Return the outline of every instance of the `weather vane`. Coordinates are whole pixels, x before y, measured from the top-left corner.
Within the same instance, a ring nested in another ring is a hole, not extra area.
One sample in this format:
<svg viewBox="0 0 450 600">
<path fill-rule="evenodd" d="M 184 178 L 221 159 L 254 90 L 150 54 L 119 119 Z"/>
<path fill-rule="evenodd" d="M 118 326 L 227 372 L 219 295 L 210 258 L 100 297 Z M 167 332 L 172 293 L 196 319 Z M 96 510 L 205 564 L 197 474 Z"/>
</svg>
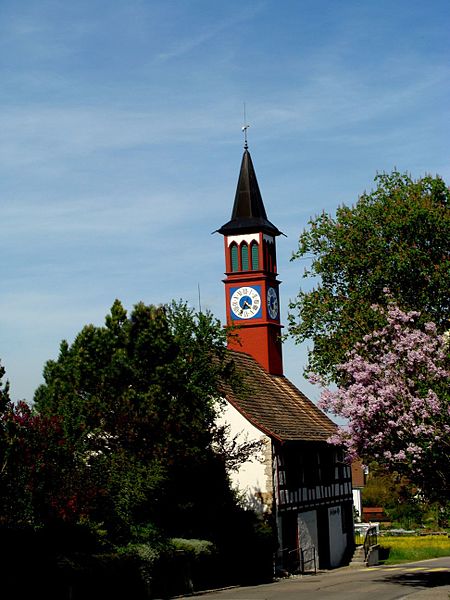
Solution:
<svg viewBox="0 0 450 600">
<path fill-rule="evenodd" d="M 244 149 L 248 149 L 247 135 L 247 131 L 250 126 L 250 125 L 247 124 L 246 117 L 246 106 L 244 102 L 244 124 L 242 128 L 242 130 L 244 133 Z"/>
</svg>

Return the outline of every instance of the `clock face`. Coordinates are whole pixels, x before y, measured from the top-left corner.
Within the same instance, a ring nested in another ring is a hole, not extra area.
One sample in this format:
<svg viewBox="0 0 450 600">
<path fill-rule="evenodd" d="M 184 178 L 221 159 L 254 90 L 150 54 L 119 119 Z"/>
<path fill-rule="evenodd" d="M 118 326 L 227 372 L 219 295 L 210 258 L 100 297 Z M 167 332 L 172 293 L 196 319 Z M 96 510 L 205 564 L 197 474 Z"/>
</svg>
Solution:
<svg viewBox="0 0 450 600">
<path fill-rule="evenodd" d="M 278 300 L 277 293 L 275 289 L 270 286 L 267 291 L 267 305 L 268 311 L 270 318 L 275 319 L 277 318 L 279 309 L 278 304 Z"/>
<path fill-rule="evenodd" d="M 251 287 L 245 286 L 247 287 L 231 288 L 230 290 L 231 294 L 230 299 L 230 306 L 233 314 L 233 318 L 242 319 L 248 319 L 261 316 L 261 299 L 259 286 Z"/>
</svg>

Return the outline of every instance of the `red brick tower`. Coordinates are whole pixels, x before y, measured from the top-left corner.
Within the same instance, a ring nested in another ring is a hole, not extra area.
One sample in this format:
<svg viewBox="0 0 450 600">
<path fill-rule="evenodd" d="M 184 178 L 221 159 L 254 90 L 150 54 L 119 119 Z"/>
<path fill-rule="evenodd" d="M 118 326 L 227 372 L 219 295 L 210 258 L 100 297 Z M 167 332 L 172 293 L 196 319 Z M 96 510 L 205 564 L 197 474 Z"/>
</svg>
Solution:
<svg viewBox="0 0 450 600">
<path fill-rule="evenodd" d="M 231 219 L 217 231 L 224 235 L 224 242 L 226 269 L 225 290 L 227 323 L 237 326 L 238 341 L 231 341 L 229 345 L 231 349 L 251 354 L 270 374 L 283 375 L 281 338 L 279 287 L 280 283 L 277 279 L 276 254 L 276 237 L 282 233 L 268 220 L 248 148 L 246 143 L 245 145 Z"/>
</svg>

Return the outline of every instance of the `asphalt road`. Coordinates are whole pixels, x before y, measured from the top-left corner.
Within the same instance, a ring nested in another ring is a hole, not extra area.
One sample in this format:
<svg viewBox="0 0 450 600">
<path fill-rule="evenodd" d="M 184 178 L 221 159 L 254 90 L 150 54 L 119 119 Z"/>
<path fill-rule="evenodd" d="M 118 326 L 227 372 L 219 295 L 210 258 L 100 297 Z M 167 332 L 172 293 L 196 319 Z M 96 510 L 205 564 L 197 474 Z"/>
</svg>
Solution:
<svg viewBox="0 0 450 600">
<path fill-rule="evenodd" d="M 404 598 L 411 600 L 450 600 L 450 557 L 393 566 L 380 566 L 368 568 L 359 568 L 349 567 L 308 575 L 288 578 L 269 584 L 256 586 L 240 587 L 204 593 L 198 596 L 199 600 L 281 600 L 397 600 Z"/>
</svg>

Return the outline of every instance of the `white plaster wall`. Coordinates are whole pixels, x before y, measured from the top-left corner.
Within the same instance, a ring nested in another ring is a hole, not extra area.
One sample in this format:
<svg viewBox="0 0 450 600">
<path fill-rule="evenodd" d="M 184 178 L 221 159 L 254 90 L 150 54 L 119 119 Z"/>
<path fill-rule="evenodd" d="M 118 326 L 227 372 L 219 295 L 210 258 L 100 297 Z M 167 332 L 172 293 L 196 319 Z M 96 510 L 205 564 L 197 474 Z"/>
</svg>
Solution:
<svg viewBox="0 0 450 600">
<path fill-rule="evenodd" d="M 298 516 L 299 546 L 304 549 L 313 546 L 318 547 L 317 517 L 316 510 L 299 513 Z"/>
<path fill-rule="evenodd" d="M 357 512 L 358 512 L 358 516 L 355 518 L 356 522 L 361 522 L 362 520 L 362 508 L 361 489 L 359 488 L 354 488 L 353 491 L 353 505 Z"/>
<path fill-rule="evenodd" d="M 336 567 L 340 565 L 343 558 L 346 547 L 347 536 L 342 532 L 342 517 L 341 513 L 342 509 L 339 505 L 328 509 L 329 525 L 330 553 L 330 563 L 331 567 Z"/>
<path fill-rule="evenodd" d="M 317 512 L 313 510 L 300 513 L 298 515 L 298 523 L 299 547 L 304 551 L 305 566 L 305 570 L 311 570 L 315 567 L 312 561 L 313 557 L 313 552 L 315 553 L 316 565 L 318 565 L 318 541 L 317 518 Z M 314 546 L 314 550 L 310 549 Z"/>
<path fill-rule="evenodd" d="M 250 505 L 255 509 L 266 511 L 272 508 L 273 489 L 272 474 L 272 467 L 271 444 L 270 438 L 255 427 L 230 404 L 226 402 L 226 407 L 218 419 L 219 424 L 229 424 L 231 437 L 237 436 L 240 443 L 255 441 L 263 441 L 263 448 L 254 457 L 240 466 L 239 470 L 231 472 L 230 476 L 233 487 L 243 493 Z"/>
</svg>

